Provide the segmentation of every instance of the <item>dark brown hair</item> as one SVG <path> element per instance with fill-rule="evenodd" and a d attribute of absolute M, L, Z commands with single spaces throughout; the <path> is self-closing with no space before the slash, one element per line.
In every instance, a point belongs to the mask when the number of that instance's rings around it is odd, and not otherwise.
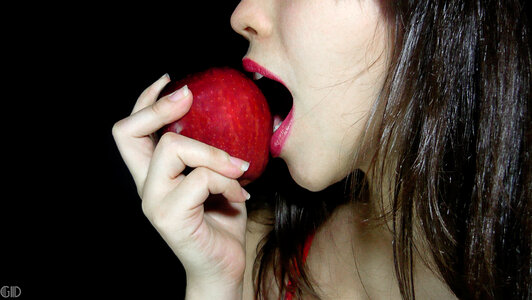
<path fill-rule="evenodd" d="M 391 218 L 395 269 L 401 294 L 405 299 L 414 299 L 413 256 L 418 246 L 414 241 L 415 226 L 419 227 L 439 273 L 456 296 L 461 299 L 532 299 L 532 237 L 531 92 L 531 57 L 528 21 L 523 1 L 509 0 L 475 1 L 453 0 L 400 1 L 380 1 L 384 15 L 389 19 L 393 44 L 389 71 L 382 91 L 376 103 L 369 119 L 368 126 L 376 126 L 377 147 L 368 173 L 372 186 L 367 190 L 372 196 L 391 197 L 391 210 L 385 215 Z M 258 281 L 257 298 L 267 298 L 268 286 L 265 279 L 268 272 L 273 272 L 282 296 L 286 291 L 285 283 L 289 280 L 297 283 L 296 293 L 304 291 L 315 295 L 302 260 L 302 249 L 306 238 L 324 222 L 337 205 L 350 199 L 340 193 L 338 202 L 300 191 L 295 194 L 278 195 L 274 204 L 273 229 L 261 243 L 255 266 L 254 278 Z M 366 186 L 359 176 L 352 176 L 351 200 L 355 202 Z M 375 191 L 386 187 L 383 179 L 393 174 L 389 196 Z"/>

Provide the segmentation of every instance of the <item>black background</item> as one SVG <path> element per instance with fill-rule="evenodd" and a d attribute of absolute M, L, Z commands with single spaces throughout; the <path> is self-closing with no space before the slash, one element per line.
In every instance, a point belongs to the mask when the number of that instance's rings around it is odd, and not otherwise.
<path fill-rule="evenodd" d="M 1 63 L 2 76 L 0 93 L 2 118 L 0 118 L 2 158 L 0 214 L 0 286 L 18 286 L 22 293 L 19 299 L 76 299 L 82 297 L 96 298 L 178 299 L 183 297 L 185 283 L 183 270 L 178 260 L 142 213 L 141 204 L 131 177 L 119 155 L 111 135 L 112 124 L 128 115 L 141 91 L 166 72 L 174 79 L 214 66 L 230 66 L 241 70 L 241 59 L 247 51 L 248 42 L 232 30 L 229 22 L 231 14 L 239 1 L 224 1 L 125 2 L 121 3 L 75 2 L 71 4 L 11 3 L 1 9 L 0 27 L 3 53 Z M 265 200 L 271 193 L 271 183 L 294 188 L 281 160 L 272 160 L 268 170 L 262 178 L 248 187 L 255 201 Z"/>
<path fill-rule="evenodd" d="M 13 17 L 2 26 L 6 53 L 4 57 L 3 104 L 3 198 L 0 211 L 0 286 L 19 286 L 22 292 L 20 299 L 37 299 L 47 296 L 54 299 L 73 299 L 83 296 L 97 298 L 178 299 L 184 296 L 184 272 L 178 260 L 142 213 L 141 202 L 131 177 L 116 148 L 111 133 L 112 125 L 129 114 L 137 98 L 144 89 L 166 72 L 174 79 L 214 66 L 229 66 L 242 70 L 241 62 L 249 43 L 230 28 L 230 16 L 239 1 L 176 1 L 170 4 L 149 1 L 145 3 L 103 4 L 78 2 L 74 5 L 26 4 L 4 10 L 3 15 Z M 264 179 L 249 188 L 255 198 L 265 184 Z"/>

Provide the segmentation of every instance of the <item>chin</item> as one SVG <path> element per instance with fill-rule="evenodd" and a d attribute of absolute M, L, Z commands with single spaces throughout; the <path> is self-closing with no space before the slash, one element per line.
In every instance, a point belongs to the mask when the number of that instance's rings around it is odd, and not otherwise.
<path fill-rule="evenodd" d="M 288 169 L 293 180 L 300 186 L 312 192 L 317 192 L 321 191 L 325 189 L 331 185 L 341 180 L 343 177 L 342 175 L 341 178 L 336 178 L 330 174 L 327 174 L 327 172 L 319 171 L 307 164 L 305 167 L 297 167 L 291 164 L 287 163 Z"/>

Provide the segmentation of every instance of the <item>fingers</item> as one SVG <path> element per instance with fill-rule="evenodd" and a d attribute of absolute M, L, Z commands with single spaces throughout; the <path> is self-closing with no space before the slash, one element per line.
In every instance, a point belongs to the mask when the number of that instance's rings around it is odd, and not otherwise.
<path fill-rule="evenodd" d="M 169 199 L 181 199 L 175 205 L 179 205 L 181 210 L 192 210 L 202 205 L 206 198 L 211 194 L 222 194 L 225 198 L 231 202 L 244 202 L 249 199 L 249 195 L 240 185 L 237 180 L 226 177 L 209 169 L 202 167 L 194 169 L 179 185 L 179 188 L 172 191 L 169 195 Z"/>
<path fill-rule="evenodd" d="M 127 118 L 119 121 L 119 125 L 122 132 L 128 137 L 140 138 L 148 136 L 165 125 L 177 120 L 184 116 L 189 109 L 192 103 L 192 94 L 186 85 L 180 89 L 169 95 L 164 97 L 152 104 L 144 107 L 131 115 Z M 152 101 L 141 99 L 146 103 L 150 103 Z M 140 104 L 139 108 L 143 106 Z"/>
<path fill-rule="evenodd" d="M 142 192 L 143 197 L 156 198 L 171 191 L 180 180 L 179 176 L 187 166 L 194 168 L 201 167 L 207 168 L 228 178 L 235 179 L 241 176 L 249 167 L 249 163 L 237 158 L 232 157 L 226 152 L 193 139 L 172 132 L 168 132 L 161 137 L 153 154 L 148 173 L 144 189 Z"/>
<path fill-rule="evenodd" d="M 179 119 L 188 112 L 192 103 L 192 95 L 186 86 L 170 95 L 164 97 L 157 101 L 156 100 L 163 87 L 171 80 L 165 75 L 158 80 L 144 91 L 138 99 L 132 114 L 128 117 L 117 122 L 114 126 L 112 131 L 119 150 L 125 162 L 135 181 L 138 191 L 142 190 L 149 166 L 152 154 L 155 148 L 155 144 L 150 135 L 165 125 Z"/>
<path fill-rule="evenodd" d="M 168 74 L 164 74 L 164 75 L 143 91 L 137 100 L 135 104 L 131 114 L 133 114 L 141 109 L 150 105 L 154 103 L 157 99 L 162 89 L 170 82 L 170 78 Z"/>
<path fill-rule="evenodd" d="M 143 210 L 147 217 L 154 222 L 159 224 L 159 227 L 163 227 L 166 222 L 174 224 L 176 220 L 180 220 L 186 223 L 187 219 L 197 216 L 202 209 L 202 206 L 210 194 L 222 194 L 229 202 L 238 203 L 242 203 L 250 198 L 249 194 L 241 187 L 237 180 L 226 177 L 207 168 L 203 167 L 198 167 L 192 171 L 180 181 L 181 182 L 163 198 L 153 197 L 147 197 L 143 199 Z"/>
<path fill-rule="evenodd" d="M 186 86 L 158 100 L 157 98 L 164 86 L 170 81 L 166 74 L 145 90 L 139 97 L 130 116 L 116 123 L 113 129 L 113 134 L 119 150 L 135 181 L 139 192 L 143 200 L 143 205 L 151 206 L 155 203 L 160 203 L 165 199 L 176 199 L 185 208 L 192 209 L 202 204 L 207 198 L 209 194 L 221 194 L 231 202 L 241 202 L 249 198 L 249 194 L 242 189 L 236 178 L 240 177 L 249 167 L 249 163 L 237 158 L 232 157 L 226 152 L 195 140 L 170 132 L 166 133 L 157 144 L 149 136 L 166 125 L 179 119 L 187 113 L 192 103 L 192 95 Z M 188 176 L 181 174 L 186 166 L 195 168 Z"/>

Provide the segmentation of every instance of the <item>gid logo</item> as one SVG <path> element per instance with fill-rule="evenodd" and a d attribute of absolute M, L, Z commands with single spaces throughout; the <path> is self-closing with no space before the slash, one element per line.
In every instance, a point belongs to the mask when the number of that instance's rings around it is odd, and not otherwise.
<path fill-rule="evenodd" d="M 20 296 L 21 295 L 21 291 L 20 287 L 16 286 L 2 286 L 0 289 L 0 295 L 4 298 L 16 298 Z"/>

